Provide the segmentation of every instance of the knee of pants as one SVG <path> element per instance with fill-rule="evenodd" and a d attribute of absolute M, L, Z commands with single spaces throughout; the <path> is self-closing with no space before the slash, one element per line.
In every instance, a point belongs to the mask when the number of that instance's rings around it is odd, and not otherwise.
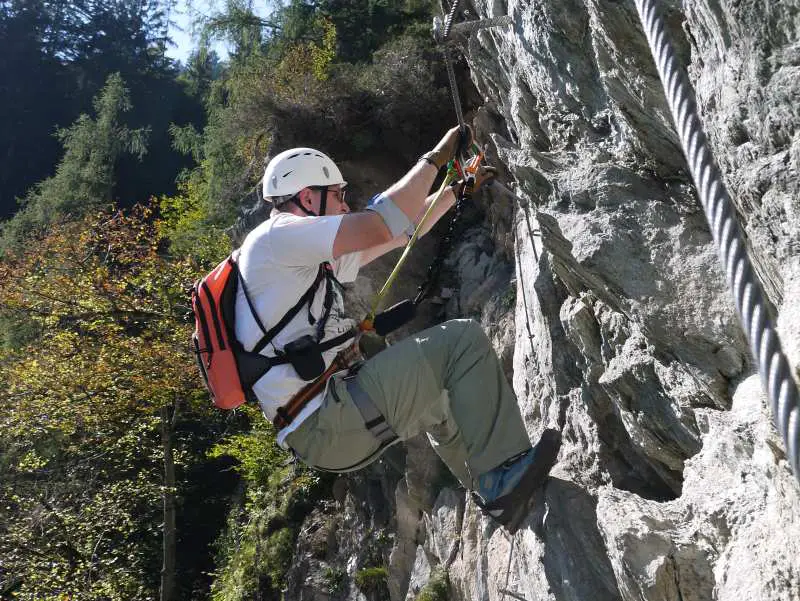
<path fill-rule="evenodd" d="M 472 344 L 476 344 L 485 345 L 490 343 L 481 325 L 473 319 L 458 319 L 456 320 L 452 320 L 448 323 L 453 325 L 460 330 L 460 338 L 467 340 Z"/>

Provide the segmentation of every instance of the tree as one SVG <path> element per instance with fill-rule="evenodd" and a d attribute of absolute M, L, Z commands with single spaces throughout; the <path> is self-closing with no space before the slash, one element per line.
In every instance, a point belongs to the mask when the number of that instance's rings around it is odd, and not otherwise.
<path fill-rule="evenodd" d="M 51 175 L 59 153 L 58 139 L 53 138 L 53 132 L 65 128 L 83 112 L 89 112 L 95 98 L 101 94 L 111 74 L 118 73 L 127 84 L 132 108 L 126 117 L 130 129 L 151 129 L 150 152 L 143 158 L 122 156 L 117 166 L 115 196 L 125 207 L 147 199 L 148 195 L 174 192 L 176 175 L 191 162 L 170 147 L 169 123 L 204 125 L 202 98 L 191 95 L 189 88 L 177 80 L 179 69 L 165 54 L 168 43 L 169 10 L 176 0 L 140 0 L 136 2 L 96 0 L 6 0 L 0 3 L 0 37 L 4 43 L 4 52 L 0 59 L 0 104 L 5 108 L 0 120 L 0 148 L 4 161 L 0 174 L 0 219 L 17 211 L 16 199 L 24 196 L 31 186 Z"/>
<path fill-rule="evenodd" d="M 0 148 L 4 162 L 0 170 L 0 219 L 8 217 L 16 210 L 16 198 L 24 195 L 29 186 L 47 176 L 58 159 L 60 148 L 52 133 L 57 125 L 65 125 L 74 119 L 75 113 L 70 96 L 70 77 L 59 58 L 48 49 L 50 42 L 49 20 L 43 2 L 0 2 L 0 37 L 3 41 L 3 51 L 0 55 L 0 104 L 3 108 L 0 118 Z"/>
<path fill-rule="evenodd" d="M 111 202 L 115 183 L 115 168 L 120 157 L 125 153 L 132 153 L 141 158 L 146 152 L 147 129 L 132 130 L 121 123 L 121 115 L 131 108 L 128 91 L 119 75 L 110 76 L 103 91 L 96 99 L 94 105 L 96 116 L 81 115 L 71 127 L 59 131 L 58 136 L 64 148 L 64 155 L 53 176 L 36 185 L 24 199 L 22 211 L 2 228 L 4 246 L 17 245 L 32 232 L 39 231 L 53 221 L 66 216 L 80 216 L 91 209 Z"/>
<path fill-rule="evenodd" d="M 212 412 L 187 345 L 190 325 L 183 320 L 187 307 L 184 286 L 197 276 L 198 267 L 189 261 L 170 261 L 159 253 L 164 244 L 150 210 L 136 208 L 131 215 L 104 211 L 75 222 L 55 223 L 48 234 L 23 251 L 0 260 L 0 310 L 8 320 L 30 322 L 35 332 L 24 345 L 0 351 L 0 458 L 0 587 L 13 582 L 18 599 L 70 598 L 136 600 L 152 599 L 159 588 L 159 572 L 167 600 L 171 589 L 177 595 L 175 516 L 181 496 L 179 483 L 188 465 L 206 462 L 205 451 L 221 433 L 220 414 Z M 163 522 L 162 540 L 157 531 Z"/>

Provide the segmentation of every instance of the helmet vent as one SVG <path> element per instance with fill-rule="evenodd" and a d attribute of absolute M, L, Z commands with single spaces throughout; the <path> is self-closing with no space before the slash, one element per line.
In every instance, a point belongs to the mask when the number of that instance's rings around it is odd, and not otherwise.
<path fill-rule="evenodd" d="M 284 178 L 288 176 L 292 173 L 293 173 L 293 170 L 291 170 L 287 172 L 281 177 Z"/>
<path fill-rule="evenodd" d="M 330 179 L 330 174 L 328 168 L 325 166 L 323 166 L 322 169 L 323 172 L 326 178 L 326 179 Z"/>

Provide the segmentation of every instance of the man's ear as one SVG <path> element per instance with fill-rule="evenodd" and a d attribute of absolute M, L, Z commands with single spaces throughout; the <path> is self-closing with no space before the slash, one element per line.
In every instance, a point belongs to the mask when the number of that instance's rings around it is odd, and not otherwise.
<path fill-rule="evenodd" d="M 307 210 L 312 211 L 314 210 L 313 203 L 313 194 L 311 188 L 303 188 L 298 194 L 299 199 L 301 203 Z"/>

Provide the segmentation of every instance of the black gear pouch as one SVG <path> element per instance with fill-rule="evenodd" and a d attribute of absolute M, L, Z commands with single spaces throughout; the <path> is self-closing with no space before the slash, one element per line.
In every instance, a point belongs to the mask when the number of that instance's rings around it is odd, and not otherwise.
<path fill-rule="evenodd" d="M 305 381 L 313 381 L 323 373 L 325 369 L 325 365 L 320 346 L 312 335 L 305 335 L 285 345 L 284 349 L 282 354 L 286 357 L 301 379 Z"/>

